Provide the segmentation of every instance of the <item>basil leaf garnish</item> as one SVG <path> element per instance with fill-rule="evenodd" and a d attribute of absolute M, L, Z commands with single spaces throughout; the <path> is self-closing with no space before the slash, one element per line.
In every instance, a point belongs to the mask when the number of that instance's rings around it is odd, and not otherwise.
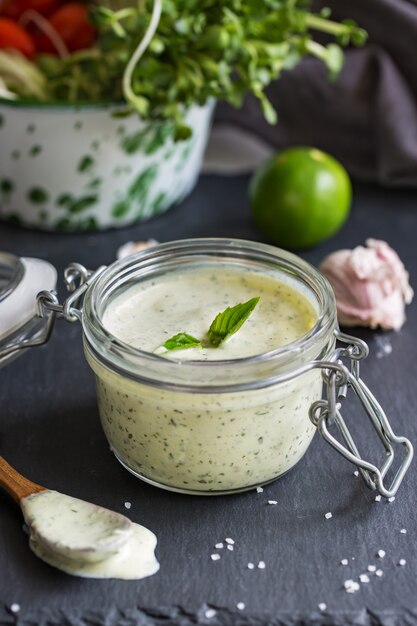
<path fill-rule="evenodd" d="M 189 348 L 194 347 L 203 347 L 200 341 L 194 337 L 186 333 L 181 332 L 166 340 L 162 346 L 166 351 L 180 350 Z"/>
<path fill-rule="evenodd" d="M 208 333 L 209 343 L 203 342 L 189 334 L 182 332 L 175 335 L 167 340 L 155 350 L 155 354 L 162 354 L 167 351 L 180 350 L 195 347 L 217 347 L 237 331 L 247 319 L 258 303 L 260 298 L 256 297 L 244 303 L 237 304 L 233 307 L 229 307 L 217 315 L 211 324 Z"/>
<path fill-rule="evenodd" d="M 260 298 L 256 297 L 247 301 L 247 302 L 238 304 L 233 307 L 229 307 L 215 317 L 208 331 L 209 340 L 212 346 L 217 347 L 224 341 L 236 332 L 244 323 L 255 308 Z"/>

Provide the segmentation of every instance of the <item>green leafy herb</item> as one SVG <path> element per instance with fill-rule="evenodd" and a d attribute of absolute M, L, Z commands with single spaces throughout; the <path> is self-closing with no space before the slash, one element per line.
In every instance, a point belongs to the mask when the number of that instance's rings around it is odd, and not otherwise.
<path fill-rule="evenodd" d="M 233 307 L 226 308 L 223 312 L 219 313 L 213 321 L 208 332 L 210 343 L 215 347 L 217 347 L 224 341 L 236 332 L 243 324 L 245 322 L 256 306 L 260 298 L 256 297 L 247 301 L 247 302 L 238 304 Z"/>
<path fill-rule="evenodd" d="M 166 341 L 161 347 L 167 351 L 180 350 L 193 347 L 203 347 L 200 341 L 194 337 L 186 333 L 178 333 Z"/>
<path fill-rule="evenodd" d="M 284 71 L 291 69 L 306 55 L 316 56 L 326 65 L 332 78 L 339 70 L 344 59 L 339 46 L 363 45 L 367 34 L 350 19 L 340 23 L 328 19 L 331 12 L 311 13 L 309 0 L 162 0 L 162 12 L 153 36 L 142 57 L 129 68 L 129 86 L 128 109 L 137 111 L 143 119 L 169 120 L 172 135 L 177 141 L 188 137 L 191 132 L 184 121 L 184 111 L 193 104 L 203 105 L 210 99 L 226 101 L 238 108 L 249 91 L 256 96 L 268 121 L 274 124 L 278 116 L 265 94 L 266 87 Z M 50 100 L 71 103 L 96 102 L 123 102 L 127 96 L 123 80 L 128 65 L 151 23 L 155 0 L 88 0 L 89 16 L 97 31 L 97 40 L 92 48 L 73 52 L 60 58 L 55 55 L 38 54 L 33 63 L 3 50 L 0 59 L 0 95 L 11 97 L 15 94 L 22 99 Z M 337 43 L 321 44 L 315 40 L 315 31 L 327 33 Z"/>
<path fill-rule="evenodd" d="M 259 301 L 260 297 L 255 297 L 244 303 L 237 304 L 233 307 L 229 307 L 217 315 L 211 324 L 208 333 L 209 342 L 206 346 L 203 342 L 189 334 L 183 332 L 176 334 L 155 350 L 155 354 L 161 354 L 167 351 L 180 350 L 195 347 L 217 347 L 224 341 L 236 332 L 248 318 L 255 308 Z"/>

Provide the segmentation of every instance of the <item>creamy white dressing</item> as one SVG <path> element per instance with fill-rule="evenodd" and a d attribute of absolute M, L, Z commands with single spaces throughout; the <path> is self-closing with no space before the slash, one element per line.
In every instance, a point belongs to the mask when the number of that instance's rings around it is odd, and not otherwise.
<path fill-rule="evenodd" d="M 162 486 L 184 491 L 212 493 L 245 489 L 272 480 L 290 469 L 304 454 L 315 431 L 308 417 L 308 410 L 312 402 L 321 397 L 321 376 L 317 370 L 290 381 L 255 390 L 218 393 L 189 392 L 135 381 L 99 363 L 86 347 L 86 356 L 96 374 L 99 409 L 104 430 L 114 452 L 129 469 L 141 477 Z M 235 335 L 218 348 L 190 349 L 165 353 L 164 358 L 227 361 L 221 366 L 228 381 L 232 380 L 233 360 L 266 352 L 295 341 L 310 331 L 318 317 L 313 305 L 302 292 L 267 272 L 253 271 L 225 263 L 217 262 L 174 271 L 142 281 L 115 296 L 104 313 L 103 323 L 112 334 L 130 345 L 152 352 L 168 338 L 179 332 L 185 332 L 202 339 L 216 315 L 225 308 L 259 295 L 260 300 L 255 310 Z"/>
<path fill-rule="evenodd" d="M 54 551 L 70 558 L 78 557 L 86 561 L 99 561 L 116 552 L 132 536 L 132 522 L 126 517 L 107 509 L 73 497 L 51 490 L 46 490 L 22 499 L 22 510 L 27 524 L 32 535 L 37 537 L 38 541 L 45 543 Z"/>
<path fill-rule="evenodd" d="M 138 524 L 133 524 L 133 532 L 131 537 L 125 545 L 114 555 L 102 561 L 92 562 L 74 561 L 56 553 L 38 542 L 31 536 L 30 541 L 30 547 L 37 556 L 50 565 L 72 575 L 89 578 L 115 578 L 127 580 L 137 580 L 153 575 L 159 570 L 159 564 L 155 557 L 154 552 L 157 543 L 156 536 L 148 529 Z"/>
<path fill-rule="evenodd" d="M 32 550 L 37 556 L 49 564 L 70 574 L 86 577 L 101 578 L 139 579 L 156 573 L 160 567 L 153 553 L 157 543 L 155 535 L 147 529 L 112 511 L 52 490 L 45 490 L 22 499 L 21 506 L 30 535 L 29 543 Z"/>
<path fill-rule="evenodd" d="M 132 346 L 152 353 L 169 338 L 180 332 L 185 332 L 199 339 L 205 339 L 212 320 L 224 309 L 258 296 L 260 299 L 255 309 L 237 333 L 217 348 L 195 348 L 174 351 L 166 355 L 180 360 L 216 360 L 240 358 L 260 354 L 293 342 L 310 330 L 316 321 L 317 315 L 312 305 L 300 292 L 268 275 L 227 266 L 218 263 L 180 272 L 175 272 L 136 284 L 110 302 L 103 316 L 103 324 L 113 335 Z"/>

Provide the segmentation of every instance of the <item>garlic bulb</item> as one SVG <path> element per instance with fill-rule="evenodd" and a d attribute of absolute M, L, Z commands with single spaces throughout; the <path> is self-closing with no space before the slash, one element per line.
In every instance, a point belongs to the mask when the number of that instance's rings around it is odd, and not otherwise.
<path fill-rule="evenodd" d="M 154 239 L 149 239 L 146 241 L 142 241 L 134 242 L 130 241 L 121 246 L 117 251 L 117 259 L 124 258 L 133 254 L 141 250 L 152 247 L 159 243 Z"/>
<path fill-rule="evenodd" d="M 407 272 L 397 253 L 384 241 L 372 239 L 368 239 L 365 246 L 359 246 L 351 250 L 339 250 L 326 257 L 318 267 L 328 279 L 335 293 L 339 323 L 345 326 L 369 326 L 367 327 L 399 330 L 405 322 L 405 305 L 411 303 L 413 296 L 413 291 L 409 284 Z"/>

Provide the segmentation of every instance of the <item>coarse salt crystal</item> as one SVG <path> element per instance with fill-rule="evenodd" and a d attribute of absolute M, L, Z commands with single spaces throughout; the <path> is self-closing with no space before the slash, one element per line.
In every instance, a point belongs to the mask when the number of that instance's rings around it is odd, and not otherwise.
<path fill-rule="evenodd" d="M 404 559 L 400 559 L 398 563 L 399 566 L 404 566 L 406 564 L 406 560 Z"/>
<path fill-rule="evenodd" d="M 392 346 L 388 338 L 378 337 L 375 338 L 376 347 L 378 348 L 376 352 L 376 357 L 378 358 L 382 358 L 392 353 Z"/>
<path fill-rule="evenodd" d="M 132 505 L 131 506 L 131 502 L 128 502 L 128 501 L 124 503 L 124 507 L 127 509 L 130 509 Z"/>
<path fill-rule="evenodd" d="M 266 566 L 264 561 L 259 561 L 258 565 L 258 569 L 265 569 Z"/>
<path fill-rule="evenodd" d="M 18 613 L 19 612 L 21 607 L 20 606 L 18 603 L 12 603 L 10 607 L 10 611 L 14 613 Z"/>
<path fill-rule="evenodd" d="M 324 603 L 320 603 L 319 602 L 318 607 L 320 611 L 325 611 L 327 609 L 327 605 Z"/>
<path fill-rule="evenodd" d="M 369 576 L 366 574 L 362 574 L 359 576 L 360 582 L 365 583 L 365 584 L 370 582 Z"/>
<path fill-rule="evenodd" d="M 257 493 L 263 493 L 263 491 L 264 491 L 262 487 L 257 487 L 256 489 Z"/>
<path fill-rule="evenodd" d="M 214 547 L 217 549 L 221 549 L 225 546 L 224 545 L 221 541 L 220 543 L 216 543 Z"/>
<path fill-rule="evenodd" d="M 341 560 L 341 564 L 343 565 L 347 565 L 348 563 L 348 559 L 345 558 Z"/>
<path fill-rule="evenodd" d="M 375 501 L 377 502 L 381 501 L 381 495 L 377 495 L 376 497 L 375 495 Z"/>
<path fill-rule="evenodd" d="M 207 609 L 205 612 L 205 617 L 209 619 L 213 618 L 216 615 L 216 611 L 213 609 Z"/>
<path fill-rule="evenodd" d="M 222 557 L 218 554 L 211 554 L 210 557 L 213 561 L 219 560 Z"/>
<path fill-rule="evenodd" d="M 234 545 L 235 541 L 234 540 L 230 538 L 226 538 L 225 541 L 227 544 Z"/>
<path fill-rule="evenodd" d="M 252 570 L 253 568 L 254 570 L 255 565 L 253 563 L 249 562 L 247 565 L 247 568 Z"/>
<path fill-rule="evenodd" d="M 370 572 L 375 572 L 376 570 L 376 566 L 374 565 L 368 565 L 367 570 Z"/>
<path fill-rule="evenodd" d="M 379 570 L 376 570 L 375 575 L 379 577 L 383 576 L 383 571 L 381 569 L 377 569 Z"/>
<path fill-rule="evenodd" d="M 233 551 L 234 549 L 233 545 L 229 545 L 228 543 L 227 548 L 229 551 Z"/>
<path fill-rule="evenodd" d="M 236 606 L 238 610 L 244 610 L 246 605 L 245 604 L 244 602 L 238 602 Z"/>
<path fill-rule="evenodd" d="M 360 589 L 360 585 L 357 582 L 350 579 L 344 582 L 344 586 L 345 590 L 349 593 L 354 593 Z"/>
<path fill-rule="evenodd" d="M 279 503 L 275 500 L 268 500 L 268 505 L 276 505 Z"/>
<path fill-rule="evenodd" d="M 324 516 L 326 519 L 330 519 L 332 518 L 332 514 L 331 512 L 327 512 Z"/>
<path fill-rule="evenodd" d="M 359 476 L 359 471 L 357 470 L 353 472 L 353 474 L 356 478 L 357 477 Z"/>
<path fill-rule="evenodd" d="M 393 497 L 388 498 L 388 502 L 392 503 L 393 502 L 395 501 L 395 496 L 391 496 Z"/>
<path fill-rule="evenodd" d="M 381 559 L 385 557 L 386 553 L 384 550 L 378 550 L 377 555 Z"/>
<path fill-rule="evenodd" d="M 407 532 L 408 531 L 404 528 L 403 527 L 400 531 L 401 534 L 406 534 Z"/>

